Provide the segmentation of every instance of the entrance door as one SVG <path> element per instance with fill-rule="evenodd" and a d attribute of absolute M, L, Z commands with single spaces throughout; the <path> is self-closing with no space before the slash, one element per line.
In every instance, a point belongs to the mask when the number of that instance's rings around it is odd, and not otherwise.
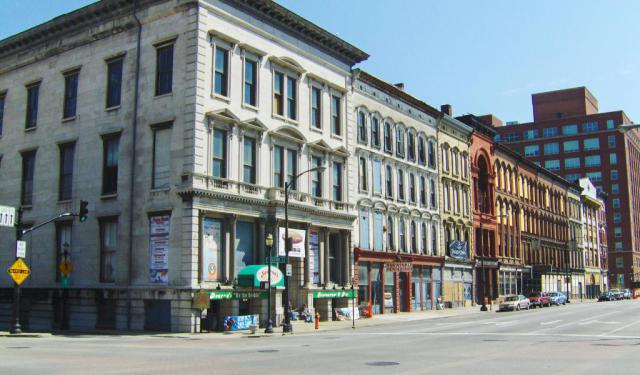
<path fill-rule="evenodd" d="M 407 302 L 408 298 L 407 288 L 408 284 L 407 279 L 407 273 L 405 272 L 400 272 L 399 275 L 399 287 L 400 311 L 404 312 L 409 310 L 408 307 Z"/>

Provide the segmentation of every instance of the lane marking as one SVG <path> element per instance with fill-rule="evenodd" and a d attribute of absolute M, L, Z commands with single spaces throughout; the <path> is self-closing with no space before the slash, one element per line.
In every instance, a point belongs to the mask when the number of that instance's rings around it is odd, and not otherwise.
<path fill-rule="evenodd" d="M 640 323 L 640 321 L 635 321 L 637 322 L 630 323 L 626 325 L 619 327 L 611 331 L 601 334 L 601 336 L 609 335 L 620 331 Z"/>
<path fill-rule="evenodd" d="M 621 322 L 615 321 L 605 321 L 593 320 L 590 320 L 586 321 L 582 321 L 577 324 L 580 325 L 584 325 L 597 324 L 616 325 L 621 324 Z"/>
<path fill-rule="evenodd" d="M 558 323 L 563 321 L 561 320 L 553 320 L 555 321 L 545 322 L 540 323 L 540 325 L 548 325 Z"/>
<path fill-rule="evenodd" d="M 583 338 L 593 338 L 628 339 L 639 340 L 640 336 L 600 334 L 572 334 L 550 333 L 519 333 L 497 332 L 351 332 L 353 333 L 343 334 L 344 336 L 361 335 L 396 336 L 410 335 L 417 336 L 503 336 L 526 337 L 560 337 Z"/>
<path fill-rule="evenodd" d="M 537 331 L 531 332 L 531 334 L 536 334 L 543 333 L 550 329 L 555 329 L 570 326 L 572 325 L 579 324 L 582 322 L 591 321 L 596 319 L 594 318 L 599 318 L 610 315 L 615 314 L 621 313 L 625 313 L 627 309 L 623 310 L 617 310 L 589 317 L 590 318 L 583 319 L 579 321 L 575 321 L 553 327 L 545 328 L 542 329 Z"/>

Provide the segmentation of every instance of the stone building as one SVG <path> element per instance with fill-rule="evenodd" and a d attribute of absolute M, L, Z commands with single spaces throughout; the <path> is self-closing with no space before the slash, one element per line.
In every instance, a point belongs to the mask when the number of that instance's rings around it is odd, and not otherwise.
<path fill-rule="evenodd" d="M 604 207 L 604 202 L 598 195 L 597 189 L 588 178 L 580 178 L 579 182 L 582 192 L 582 217 L 583 233 L 584 255 L 584 298 L 597 298 L 601 291 L 605 290 L 607 284 L 604 280 L 606 275 L 602 266 L 602 240 L 601 235 L 603 230 L 606 230 L 606 223 L 602 222 Z M 622 288 L 624 283 L 618 284 L 616 281 L 615 285 Z"/>

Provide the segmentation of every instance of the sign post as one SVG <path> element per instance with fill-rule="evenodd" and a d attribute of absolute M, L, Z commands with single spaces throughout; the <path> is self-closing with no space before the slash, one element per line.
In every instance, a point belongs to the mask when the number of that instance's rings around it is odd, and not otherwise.
<path fill-rule="evenodd" d="M 26 241 L 17 241 L 16 244 L 16 257 L 19 258 L 26 258 Z"/>
<path fill-rule="evenodd" d="M 13 320 L 12 318 L 13 323 L 9 333 L 14 334 L 20 334 L 22 333 L 20 321 L 20 304 L 21 294 L 20 285 L 24 280 L 18 283 L 14 277 L 14 281 Z M 22 226 L 22 207 L 18 208 L 17 217 L 14 212 L 14 217 L 18 220 L 15 222 L 16 232 L 16 243 L 22 242 L 23 233 Z M 21 258 L 16 257 L 16 264 L 18 260 L 24 264 Z"/>

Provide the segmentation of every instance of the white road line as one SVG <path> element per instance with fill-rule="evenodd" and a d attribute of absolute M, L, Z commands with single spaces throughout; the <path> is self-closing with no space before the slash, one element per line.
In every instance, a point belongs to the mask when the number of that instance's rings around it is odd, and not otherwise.
<path fill-rule="evenodd" d="M 542 326 L 558 323 L 563 321 L 561 320 L 553 320 L 555 321 L 543 322 L 539 324 L 542 325 L 544 325 Z"/>
<path fill-rule="evenodd" d="M 574 321 L 561 325 L 553 327 L 545 328 L 542 329 L 537 331 L 531 332 L 530 335 L 533 335 L 546 332 L 546 330 L 551 329 L 555 329 L 570 326 L 575 324 L 579 324 L 583 322 L 590 321 L 594 320 L 596 318 L 600 318 L 605 316 L 625 312 L 620 310 L 616 310 L 610 312 L 597 315 L 578 321 Z"/>
<path fill-rule="evenodd" d="M 640 336 L 600 334 L 573 334 L 551 333 L 525 333 L 493 332 L 355 332 L 351 332 L 347 334 L 343 334 L 344 336 L 363 335 L 394 336 L 402 336 L 406 335 L 421 336 L 506 336 L 529 337 L 535 336 L 542 337 L 562 337 L 585 338 L 592 338 L 627 339 L 640 340 Z"/>
<path fill-rule="evenodd" d="M 637 322 L 630 323 L 626 325 L 619 327 L 611 331 L 601 334 L 601 336 L 611 335 L 612 334 L 620 331 L 640 323 L 640 321 L 635 321 Z"/>

